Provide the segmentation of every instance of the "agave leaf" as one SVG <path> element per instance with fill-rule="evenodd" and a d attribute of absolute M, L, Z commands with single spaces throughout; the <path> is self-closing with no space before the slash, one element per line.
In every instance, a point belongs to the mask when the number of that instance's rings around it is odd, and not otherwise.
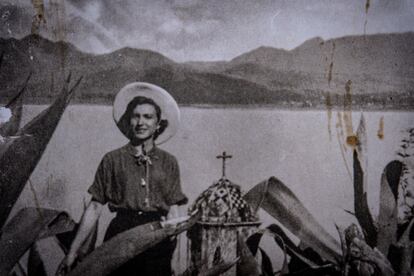
<path fill-rule="evenodd" d="M 288 250 L 292 250 L 297 252 L 301 252 L 302 250 L 297 246 L 295 244 L 286 234 L 280 226 L 276 224 L 272 224 L 267 227 L 267 229 L 272 235 L 272 236 L 281 248 L 282 248 L 282 243 L 283 241 L 283 246 L 287 246 Z"/>
<path fill-rule="evenodd" d="M 302 267 L 316 267 L 318 266 L 315 262 L 308 259 L 304 254 L 303 250 L 296 246 L 278 225 L 273 224 L 264 229 L 262 229 L 255 233 L 250 236 L 245 242 L 254 256 L 258 250 L 262 251 L 259 245 L 261 239 L 263 235 L 267 235 L 273 238 L 279 247 L 283 250 L 284 254 L 284 259 L 283 266 L 280 273 L 288 275 L 289 271 L 287 259 L 287 255 L 291 256 L 291 260 L 289 264 L 290 266 L 292 263 L 296 266 L 299 265 Z M 266 260 L 264 258 L 262 261 L 262 268 L 268 265 L 265 264 Z"/>
<path fill-rule="evenodd" d="M 414 228 L 414 218 L 412 218 L 407 227 L 404 231 L 400 238 L 398 242 L 400 244 L 407 244 L 413 241 L 410 239 L 410 235 L 411 235 Z"/>
<path fill-rule="evenodd" d="M 0 158 L 0 227 L 2 227 L 6 221 L 14 204 L 19 196 L 30 176 L 40 159 L 54 131 L 58 124 L 63 113 L 71 98 L 73 89 L 68 90 L 69 78 L 68 78 L 60 95 L 56 101 L 48 108 L 30 122 L 22 129 L 16 133 L 19 137 L 12 142 L 2 154 Z M 80 83 L 78 82 L 74 87 Z"/>
<path fill-rule="evenodd" d="M 367 143 L 366 124 L 365 119 L 363 114 L 361 114 L 360 120 L 357 131 L 357 143 L 355 148 L 357 155 L 353 155 L 354 161 L 354 203 L 355 211 L 357 219 L 364 219 L 364 222 L 360 223 L 361 226 L 365 235 L 365 238 L 372 247 L 376 240 L 375 222 L 371 214 L 368 206 L 366 192 L 367 194 L 368 176 L 368 156 Z M 358 200 L 361 208 L 356 208 L 355 204 L 356 204 L 357 199 L 355 194 L 357 189 L 355 188 L 358 184 L 360 191 L 358 195 Z M 355 162 L 359 162 L 356 165 Z M 357 161 L 354 159 L 357 158 Z"/>
<path fill-rule="evenodd" d="M 397 239 L 398 215 L 398 205 L 397 201 L 398 197 L 398 188 L 402 172 L 403 164 L 399 161 L 391 161 L 385 168 L 381 177 L 380 200 L 380 206 L 378 220 L 378 229 L 377 248 L 385 255 L 387 256 L 390 245 L 396 243 Z"/>
<path fill-rule="evenodd" d="M 390 246 L 389 253 L 389 259 L 392 263 L 398 275 L 412 275 L 413 272 L 411 267 L 413 262 L 414 248 L 414 241 L 410 240 L 410 235 L 414 228 L 414 219 L 412 218 L 408 226 L 404 231 L 397 243 Z"/>
<path fill-rule="evenodd" d="M 363 171 L 357 150 L 354 150 L 353 155 L 354 181 L 354 203 L 355 215 L 363 231 L 365 239 L 370 246 L 376 246 L 377 240 L 377 229 L 375 225 L 374 221 L 369 209 L 367 198 L 367 194 L 365 189 L 364 178 L 364 171 Z"/>
<path fill-rule="evenodd" d="M 25 252 L 41 237 L 45 237 L 53 235 L 59 232 L 70 231 L 74 228 L 75 224 L 71 219 L 68 214 L 61 211 L 47 209 L 29 208 L 24 208 L 17 213 L 2 229 L 2 234 L 0 238 L 0 275 L 7 275 Z M 66 228 L 62 227 L 66 224 Z M 59 227 L 55 228 L 56 224 Z"/>
<path fill-rule="evenodd" d="M 281 275 L 285 275 L 289 273 L 289 265 L 288 260 L 286 247 L 283 242 L 283 241 L 280 242 L 283 243 L 279 246 L 282 248 L 284 257 L 282 267 L 280 273 Z M 275 240 L 278 240 L 279 238 L 280 237 L 276 237 Z"/>
<path fill-rule="evenodd" d="M 259 248 L 259 244 L 264 233 L 264 231 L 260 230 L 259 231 L 251 235 L 247 238 L 246 243 L 249 249 L 252 253 L 255 256 Z"/>
<path fill-rule="evenodd" d="M 282 228 L 275 224 L 273 224 L 268 227 L 268 229 L 273 235 L 275 241 L 279 246 L 281 248 L 287 252 L 287 254 L 291 256 L 291 262 L 295 261 L 296 263 L 300 263 L 301 266 L 312 267 L 316 267 L 321 264 L 320 260 L 311 260 L 306 256 L 304 251 L 294 244 L 290 239 L 284 232 Z"/>
<path fill-rule="evenodd" d="M 7 108 L 12 108 L 18 104 L 20 104 L 22 99 L 22 95 L 25 91 L 28 83 L 31 78 L 32 74 L 32 72 L 31 71 L 25 81 L 23 86 L 19 91 L 5 106 Z"/>
<path fill-rule="evenodd" d="M 98 218 L 92 228 L 90 232 L 78 250 L 77 255 L 79 261 L 82 261 L 84 257 L 94 250 L 97 239 L 98 233 L 98 226 L 99 218 Z M 72 243 L 75 238 L 79 228 L 80 224 L 79 222 L 72 231 L 56 235 L 57 241 L 60 247 L 65 254 L 67 254 Z M 85 212 L 88 205 L 84 202 L 83 214 Z"/>
<path fill-rule="evenodd" d="M 228 262 L 222 262 L 212 267 L 213 268 L 208 268 L 207 270 L 201 271 L 200 272 L 198 275 L 199 276 L 217 276 L 222 274 L 223 273 L 224 273 L 234 266 L 240 259 L 239 257 L 236 258 Z"/>
<path fill-rule="evenodd" d="M 341 250 L 340 245 L 315 219 L 288 187 L 275 177 L 271 178 L 258 184 L 249 191 L 244 197 L 247 202 L 256 210 L 261 207 L 295 235 L 312 248 L 325 259 L 337 264 L 337 260 L 340 260 Z"/>
<path fill-rule="evenodd" d="M 80 77 L 69 90 L 69 86 L 71 79 L 71 74 L 69 74 L 66 80 L 58 97 L 53 104 L 36 116 L 21 129 L 18 131 L 17 135 L 30 134 L 42 134 L 46 131 L 39 128 L 39 124 L 43 123 L 47 125 L 56 123 L 56 120 L 60 119 L 61 115 L 59 111 L 63 114 L 64 108 L 68 105 L 72 98 L 75 91 L 82 81 L 83 77 Z"/>
<path fill-rule="evenodd" d="M 239 255 L 240 257 L 240 261 L 237 266 L 237 275 L 242 276 L 258 276 L 260 275 L 259 266 L 255 258 L 245 242 L 241 236 L 238 236 L 238 243 L 237 243 Z"/>
<path fill-rule="evenodd" d="M 119 234 L 115 236 L 98 247 L 71 271 L 67 274 L 70 276 L 79 275 L 108 275 L 117 268 L 141 253 L 157 244 L 163 240 L 172 236 L 177 235 L 193 226 L 200 216 L 197 214 L 192 217 L 187 221 L 175 227 L 160 228 L 159 223 L 150 223 L 138 226 Z"/>
<path fill-rule="evenodd" d="M 9 275 L 14 276 L 27 276 L 26 270 L 24 268 L 20 261 L 18 262 L 17 263 L 14 268 Z"/>
<path fill-rule="evenodd" d="M 259 247 L 259 244 L 263 235 L 264 234 L 268 232 L 261 230 L 257 232 L 248 237 L 246 241 L 247 246 L 255 257 L 259 249 L 262 257 L 262 261 L 261 265 L 262 269 L 262 273 L 265 275 L 273 275 L 273 267 L 269 257 L 267 256 L 266 252 Z"/>
<path fill-rule="evenodd" d="M 263 276 L 270 276 L 274 275 L 274 273 L 272 263 L 269 257 L 266 253 L 262 248 L 259 248 L 262 258 L 262 265 L 261 263 L 262 272 Z"/>
<path fill-rule="evenodd" d="M 368 147 L 366 129 L 366 124 L 365 119 L 363 114 L 361 114 L 360 121 L 358 126 L 356 135 L 357 137 L 357 143 L 355 148 L 358 154 L 359 163 L 361 167 L 361 171 L 363 172 L 363 180 L 362 184 L 364 193 L 367 189 L 368 181 Z"/>
<path fill-rule="evenodd" d="M 284 232 L 282 228 L 277 225 L 273 224 L 268 227 L 267 232 L 263 232 L 266 234 L 270 234 L 274 239 L 280 248 L 284 250 L 285 258 L 283 266 L 279 273 L 283 275 L 337 275 L 336 267 L 330 263 L 327 264 L 323 262 L 320 256 L 311 248 L 307 247 L 303 250 L 299 247 L 294 244 Z M 286 252 L 291 258 L 287 265 Z"/>
<path fill-rule="evenodd" d="M 47 276 L 46 270 L 44 264 L 44 263 L 40 254 L 38 251 L 37 245 L 35 242 L 34 244 L 30 250 L 28 261 L 28 276 Z"/>
<path fill-rule="evenodd" d="M 362 171 L 364 172 L 364 180 L 363 182 L 364 186 L 364 190 L 366 190 L 368 171 L 368 153 L 366 128 L 366 124 L 365 119 L 363 114 L 361 114 L 361 116 L 356 135 L 357 135 L 357 143 L 356 148 L 360 162 Z"/>

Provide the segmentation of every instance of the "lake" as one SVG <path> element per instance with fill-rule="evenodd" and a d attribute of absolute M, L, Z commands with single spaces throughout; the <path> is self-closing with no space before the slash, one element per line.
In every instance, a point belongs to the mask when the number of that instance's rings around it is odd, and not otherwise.
<path fill-rule="evenodd" d="M 320 110 L 305 111 L 301 110 L 284 110 L 268 108 L 213 108 L 181 107 L 182 122 L 178 134 L 165 144 L 160 146 L 176 156 L 180 164 L 182 185 L 191 202 L 214 181 L 221 177 L 221 161 L 216 159 L 217 155 L 225 151 L 234 157 L 227 161 L 226 173 L 229 179 L 240 186 L 245 191 L 271 176 L 275 176 L 284 182 L 297 196 L 316 218 L 333 236 L 337 237 L 335 223 L 347 226 L 356 220 L 344 210 L 353 211 L 353 185 L 347 167 L 352 171 L 352 149 L 347 146 L 343 147 L 347 131 L 351 123 L 355 132 L 362 112 L 357 111 L 352 112 L 352 120 L 344 121 L 344 112 Z M 98 164 L 105 153 L 120 146 L 124 145 L 127 141 L 118 130 L 112 119 L 112 107 L 93 105 L 71 105 L 66 110 L 40 162 L 31 177 L 33 189 L 27 185 L 13 211 L 24 206 L 36 206 L 36 199 L 40 206 L 67 210 L 77 221 L 81 216 L 84 204 L 89 198 L 86 191 L 92 181 Z M 382 170 L 388 162 L 397 158 L 396 153 L 407 128 L 414 127 L 414 112 L 375 111 L 362 113 L 366 120 L 368 172 L 368 201 L 374 215 L 378 213 L 379 187 Z M 40 112 L 46 106 L 26 106 L 24 112 L 24 123 Z M 101 221 L 100 237 L 111 215 L 107 211 Z M 259 213 L 265 226 L 274 221 L 264 213 Z M 272 261 L 280 265 L 280 251 L 273 251 Z M 182 247 L 177 262 L 183 264 L 185 251 Z"/>

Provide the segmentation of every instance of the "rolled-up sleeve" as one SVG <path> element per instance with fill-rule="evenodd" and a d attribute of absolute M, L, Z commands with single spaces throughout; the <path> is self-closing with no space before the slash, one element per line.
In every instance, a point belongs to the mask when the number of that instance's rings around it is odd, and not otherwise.
<path fill-rule="evenodd" d="M 112 178 L 111 177 L 111 164 L 109 159 L 108 156 L 104 156 L 104 157 L 100 163 L 96 172 L 93 184 L 89 187 L 88 191 L 92 196 L 92 200 L 96 201 L 102 204 L 106 204 L 108 201 L 107 191 L 111 184 L 110 182 Z"/>
<path fill-rule="evenodd" d="M 169 206 L 174 205 L 183 205 L 188 203 L 188 199 L 184 193 L 182 192 L 180 176 L 180 172 L 178 163 L 176 159 L 172 157 L 171 175 L 168 192 L 166 200 L 166 202 Z"/>

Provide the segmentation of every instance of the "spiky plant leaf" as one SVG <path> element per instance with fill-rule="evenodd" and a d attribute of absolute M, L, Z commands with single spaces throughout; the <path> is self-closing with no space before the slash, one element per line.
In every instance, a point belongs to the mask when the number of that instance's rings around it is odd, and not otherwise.
<path fill-rule="evenodd" d="M 368 205 L 367 194 L 365 187 L 364 178 L 365 180 L 364 173 L 365 173 L 362 168 L 359 155 L 357 150 L 354 150 L 353 155 L 354 183 L 354 203 L 355 215 L 363 231 L 364 236 L 367 243 L 371 246 L 376 246 L 377 242 L 377 229 Z"/>
<path fill-rule="evenodd" d="M 409 238 L 414 229 L 414 219 L 411 220 L 408 226 L 404 231 L 397 243 L 390 246 L 389 257 L 390 260 L 397 273 L 400 275 L 412 275 L 414 268 L 412 267 L 414 259 L 413 260 L 414 250 L 414 241 Z"/>
<path fill-rule="evenodd" d="M 398 188 L 402 172 L 403 164 L 399 161 L 391 161 L 385 168 L 381 177 L 380 200 L 380 204 L 378 220 L 378 228 L 377 247 L 384 255 L 388 255 L 388 251 L 391 244 L 395 243 L 397 240 L 398 216 Z"/>
<path fill-rule="evenodd" d="M 257 212 L 259 206 L 276 219 L 291 232 L 312 248 L 325 259 L 333 263 L 337 264 L 340 259 L 341 253 L 341 249 L 340 245 L 316 220 L 312 215 L 288 187 L 275 177 L 273 177 L 258 184 L 249 191 L 244 198 Z"/>
<path fill-rule="evenodd" d="M 261 268 L 263 276 L 270 276 L 274 275 L 273 266 L 271 261 L 269 257 L 265 251 L 261 248 L 259 248 L 261 254 L 262 260 Z"/>
<path fill-rule="evenodd" d="M 25 252 L 33 245 L 35 241 L 41 238 L 55 235 L 56 233 L 69 231 L 73 230 L 75 224 L 68 214 L 61 211 L 47 209 L 29 208 L 24 208 L 17 213 L 2 229 L 2 234 L 0 238 L 0 275 L 7 275 Z"/>
<path fill-rule="evenodd" d="M 7 150 L 3 151 L 0 157 L 0 165 L 1 169 L 0 174 L 0 227 L 2 227 L 6 221 L 14 204 L 19 196 L 30 176 L 37 165 L 57 126 L 63 113 L 67 106 L 73 93 L 74 88 L 79 84 L 80 79 L 72 89 L 68 89 L 70 78 L 68 78 L 61 93 L 54 103 L 42 113 L 32 120 L 24 127 L 16 133 L 19 137 L 7 146 Z"/>
<path fill-rule="evenodd" d="M 28 276 L 47 276 L 45 265 L 39 252 L 37 246 L 36 242 L 30 250 L 28 261 Z"/>
<path fill-rule="evenodd" d="M 242 237 L 238 236 L 238 243 L 237 243 L 240 260 L 238 264 L 237 265 L 237 275 L 242 276 L 258 276 L 260 275 L 259 266 L 255 258 L 245 242 Z"/>
<path fill-rule="evenodd" d="M 107 275 L 131 259 L 165 239 L 178 234 L 192 227 L 199 218 L 199 214 L 196 214 L 186 222 L 180 224 L 176 227 L 171 227 L 161 228 L 159 223 L 149 223 L 132 228 L 115 236 L 98 247 L 71 271 L 68 274 L 68 276 L 83 275 Z"/>

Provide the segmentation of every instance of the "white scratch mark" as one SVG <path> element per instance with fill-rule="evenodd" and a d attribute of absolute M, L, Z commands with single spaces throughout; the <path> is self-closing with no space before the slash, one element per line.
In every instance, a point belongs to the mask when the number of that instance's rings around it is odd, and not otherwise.
<path fill-rule="evenodd" d="M 275 28 L 275 22 L 276 18 L 280 15 L 281 11 L 282 10 L 277 10 L 275 14 L 272 16 L 271 21 L 271 29 L 274 30 Z"/>

